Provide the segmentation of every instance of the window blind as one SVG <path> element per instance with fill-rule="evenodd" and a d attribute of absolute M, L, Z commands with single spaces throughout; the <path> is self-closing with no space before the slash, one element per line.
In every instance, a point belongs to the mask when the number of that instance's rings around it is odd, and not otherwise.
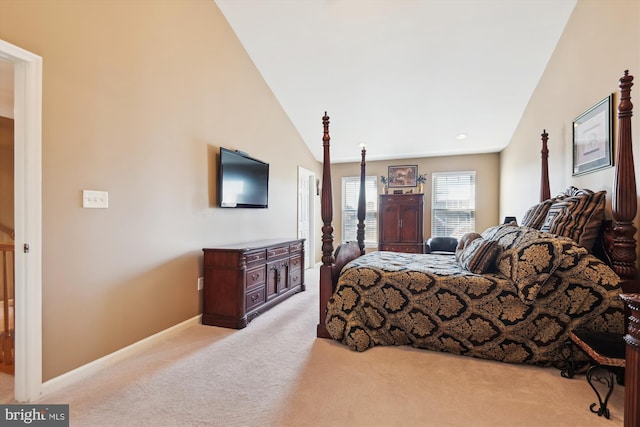
<path fill-rule="evenodd" d="M 475 231 L 475 171 L 432 173 L 432 207 L 431 236 L 450 236 L 458 238 L 462 237 L 465 233 Z"/>
<path fill-rule="evenodd" d="M 357 241 L 357 224 L 358 222 L 357 213 L 360 185 L 360 176 L 356 177 L 342 177 L 342 242 L 353 241 Z M 376 247 L 378 239 L 377 236 L 377 176 L 367 176 L 365 179 L 366 203 L 365 230 L 365 247 Z"/>

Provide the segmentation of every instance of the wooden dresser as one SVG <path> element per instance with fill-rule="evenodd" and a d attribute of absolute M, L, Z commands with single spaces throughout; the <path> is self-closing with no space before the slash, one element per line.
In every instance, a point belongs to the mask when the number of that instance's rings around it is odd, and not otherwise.
<path fill-rule="evenodd" d="M 424 253 L 423 220 L 423 206 L 424 194 L 418 193 L 413 194 L 387 194 L 379 196 L 379 244 L 378 249 L 382 251 L 389 251 L 415 253 Z"/>
<path fill-rule="evenodd" d="M 213 248 L 204 248 L 204 279 L 202 324 L 240 329 L 245 327 L 253 318 L 294 294 L 305 290 L 304 277 L 304 239 L 289 240 L 285 239 L 271 239 Z"/>

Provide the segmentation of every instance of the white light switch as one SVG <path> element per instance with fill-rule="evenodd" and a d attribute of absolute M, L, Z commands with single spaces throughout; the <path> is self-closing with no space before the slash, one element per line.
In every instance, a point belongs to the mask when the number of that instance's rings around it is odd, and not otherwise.
<path fill-rule="evenodd" d="M 108 208 L 108 192 L 104 191 L 83 190 L 83 208 Z"/>

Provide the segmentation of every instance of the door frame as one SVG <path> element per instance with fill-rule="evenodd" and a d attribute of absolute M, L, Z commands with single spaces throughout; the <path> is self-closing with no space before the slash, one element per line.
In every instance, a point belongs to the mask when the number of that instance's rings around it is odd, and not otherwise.
<path fill-rule="evenodd" d="M 0 57 L 14 64 L 14 184 L 15 270 L 15 354 L 14 396 L 17 402 L 27 402 L 36 400 L 41 396 L 42 388 L 42 131 L 42 59 L 43 58 L 0 39 Z"/>
<path fill-rule="evenodd" d="M 308 221 L 309 227 L 308 234 L 309 238 L 305 242 L 305 256 L 311 262 L 305 263 L 305 269 L 314 267 L 315 261 L 315 242 L 316 238 L 315 231 L 316 228 L 315 219 L 316 214 L 315 209 L 315 198 L 316 194 L 314 190 L 316 181 L 316 177 L 315 173 L 303 167 L 298 166 L 298 207 L 297 220 L 298 228 L 301 221 L 302 210 L 300 207 L 301 202 L 300 195 L 303 192 L 307 193 L 308 204 L 307 209 L 309 216 Z M 306 177 L 308 184 L 305 189 L 301 185 L 301 177 Z M 298 229 L 297 232 L 298 237 L 301 237 L 301 231 Z"/>

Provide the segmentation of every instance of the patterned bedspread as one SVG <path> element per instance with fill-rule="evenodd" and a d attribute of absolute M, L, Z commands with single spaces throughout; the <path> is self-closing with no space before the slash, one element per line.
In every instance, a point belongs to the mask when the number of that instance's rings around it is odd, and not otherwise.
<path fill-rule="evenodd" d="M 619 279 L 611 269 L 592 255 L 586 254 L 569 267 L 565 265 L 561 274 L 554 273 L 541 288 L 534 302 L 528 303 L 522 301 L 513 282 L 498 273 L 474 274 L 460 267 L 453 256 L 412 254 L 389 252 L 373 252 L 360 257 L 345 266 L 334 294 L 329 303 L 326 323 L 331 336 L 349 346 L 352 350 L 363 351 L 375 345 L 412 345 L 416 347 L 507 362 L 548 365 L 560 359 L 559 350 L 573 328 L 581 328 L 622 333 L 624 323 L 623 304 L 619 297 Z"/>

